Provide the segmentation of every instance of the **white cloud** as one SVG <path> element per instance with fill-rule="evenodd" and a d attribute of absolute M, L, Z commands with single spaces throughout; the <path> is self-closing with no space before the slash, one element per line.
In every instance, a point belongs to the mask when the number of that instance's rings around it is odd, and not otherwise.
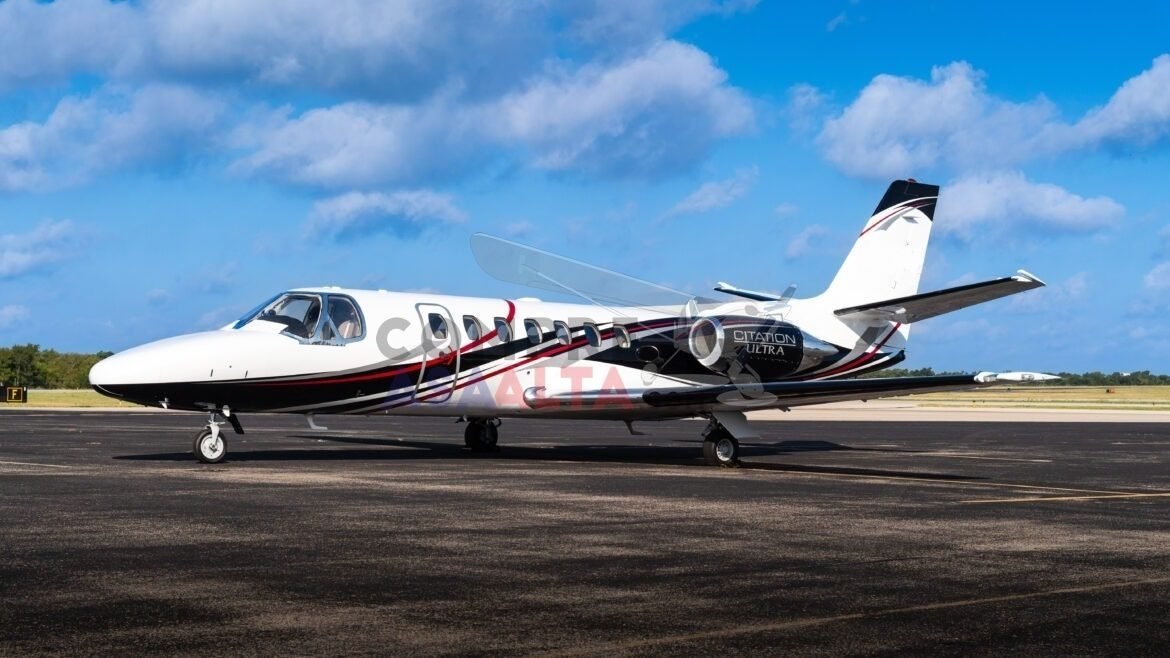
<path fill-rule="evenodd" d="M 65 250 L 75 234 L 74 225 L 68 221 L 45 221 L 28 233 L 0 235 L 0 279 L 13 278 L 38 269 L 63 259 Z"/>
<path fill-rule="evenodd" d="M 1106 105 L 1088 112 L 1074 127 L 1072 140 L 1091 145 L 1099 143 L 1108 144 L 1118 142 L 1146 145 L 1170 135 L 1170 55 L 1164 54 L 1155 59 L 1150 68 L 1125 82 L 1113 95 Z"/>
<path fill-rule="evenodd" d="M 787 92 L 787 101 L 784 108 L 783 113 L 787 118 L 791 128 L 800 133 L 809 133 L 823 120 L 828 106 L 828 96 L 814 86 L 806 83 L 799 83 L 789 88 Z"/>
<path fill-rule="evenodd" d="M 731 178 L 722 180 L 705 182 L 687 196 L 681 200 L 666 213 L 666 217 L 688 214 L 696 214 L 727 207 L 746 194 L 755 183 L 758 177 L 758 167 L 740 170 Z"/>
<path fill-rule="evenodd" d="M 455 205 L 451 197 L 426 190 L 406 190 L 389 193 L 371 193 L 351 192 L 317 202 L 314 206 L 306 227 L 310 235 L 325 235 L 340 239 L 383 232 L 406 237 L 415 236 L 430 225 L 458 223 L 466 220 L 467 215 Z"/>
<path fill-rule="evenodd" d="M 1146 289 L 1153 291 L 1170 291 L 1170 261 L 1166 261 L 1158 264 L 1143 277 L 1143 283 Z"/>
<path fill-rule="evenodd" d="M 513 238 L 520 238 L 529 236 L 534 231 L 536 227 L 533 223 L 526 220 L 521 220 L 507 224 L 503 229 L 503 233 L 507 236 Z"/>
<path fill-rule="evenodd" d="M 0 1 L 0 43 L 5 44 L 5 57 L 0 60 L 0 87 L 66 79 L 79 72 L 126 81 L 241 82 L 257 85 L 342 92 L 380 100 L 416 101 L 452 84 L 475 96 L 498 94 L 539 71 L 545 59 L 568 46 L 590 57 L 599 52 L 635 51 L 701 15 L 752 9 L 755 0 L 649 0 L 631 3 L 624 0 L 575 0 L 555 3 L 533 2 L 523 3 L 465 0 L 334 0 L 324 3 L 313 0 L 144 0 L 135 3 L 98 0 L 46 3 L 29 0 Z"/>
<path fill-rule="evenodd" d="M 32 315 L 27 307 L 20 305 L 5 305 L 0 308 L 0 329 L 5 329 L 17 323 L 27 319 Z"/>
<path fill-rule="evenodd" d="M 715 13 L 727 16 L 735 13 L 751 11 L 760 0 L 643 0 L 636 2 L 625 0 L 573 0 L 569 2 L 550 3 L 566 13 L 565 18 L 569 23 L 568 32 L 579 42 L 615 44 L 643 43 L 658 37 L 702 15 Z"/>
<path fill-rule="evenodd" d="M 833 32 L 848 21 L 847 12 L 841 12 L 829 21 L 826 25 L 826 32 Z"/>
<path fill-rule="evenodd" d="M 465 111 L 440 99 L 415 106 L 401 105 L 378 105 L 365 102 L 351 102 L 307 111 L 295 118 L 289 116 L 290 110 L 286 108 L 274 115 L 258 115 L 257 122 L 237 130 L 237 138 L 250 153 L 238 159 L 231 168 L 238 173 L 263 175 L 296 184 L 331 187 L 366 187 L 389 183 L 413 182 L 441 176 L 466 166 L 476 148 L 484 143 L 479 128 Z"/>
<path fill-rule="evenodd" d="M 127 80 L 229 81 L 357 93 L 378 98 L 420 98 L 453 79 L 471 90 L 498 87 L 512 76 L 534 71 L 548 45 L 547 26 L 552 10 L 545 6 L 447 0 L 403 0 L 391 3 L 372 0 L 334 0 L 325 4 L 311 0 L 145 0 L 140 3 L 117 3 L 101 0 L 52 3 L 12 0 L 0 4 L 0 43 L 4 43 L 6 56 L 0 64 L 0 87 L 47 80 L 58 81 L 80 72 Z M 467 51 L 482 55 L 467 58 Z"/>
<path fill-rule="evenodd" d="M 1116 225 L 1125 213 L 1124 207 L 1109 197 L 1101 196 L 1086 198 L 1072 193 L 1055 184 L 1031 182 L 1020 172 L 996 172 L 960 178 L 943 188 L 936 217 L 936 227 L 939 231 L 955 234 L 965 239 L 971 239 L 982 230 L 1011 228 L 1025 226 L 1049 232 L 1088 232 Z"/>
<path fill-rule="evenodd" d="M 784 217 L 796 215 L 800 209 L 797 204 L 790 202 L 782 202 L 775 207 L 773 211 L 777 216 Z"/>
<path fill-rule="evenodd" d="M 141 38 L 147 26 L 141 11 L 129 3 L 115 3 L 104 0 L 85 0 L 45 3 L 28 0 L 10 0 L 0 3 L 0 43 L 4 44 L 4 57 L 0 57 L 0 89 L 46 80 L 64 80 L 74 73 L 119 74 L 139 66 L 145 61 Z"/>
<path fill-rule="evenodd" d="M 99 172 L 146 164 L 158 165 L 179 162 L 209 148 L 216 139 L 216 131 L 227 107 L 221 101 L 186 87 L 152 85 L 131 92 L 119 89 L 103 89 L 87 97 L 65 97 L 43 122 L 25 121 L 0 128 L 0 190 L 50 189 L 80 182 Z"/>
<path fill-rule="evenodd" d="M 165 289 L 157 288 L 148 291 L 145 296 L 147 304 L 154 306 L 158 306 L 169 303 L 172 299 L 171 293 Z"/>
<path fill-rule="evenodd" d="M 256 149 L 235 162 L 235 171 L 268 175 L 295 183 L 333 187 L 415 183 L 458 172 L 482 160 L 492 148 L 527 153 L 534 167 L 557 172 L 577 172 L 606 177 L 649 176 L 688 168 L 704 157 L 715 140 L 751 130 L 755 116 L 749 101 L 736 89 L 726 85 L 726 76 L 702 50 L 668 40 L 615 64 L 589 64 L 570 71 L 552 71 L 529 82 L 525 88 L 488 102 L 467 104 L 443 95 L 416 106 L 354 102 L 308 111 L 297 117 L 261 117 L 257 124 L 239 132 L 241 139 Z"/>
<path fill-rule="evenodd" d="M 534 152 L 536 167 L 553 171 L 577 170 L 600 175 L 642 175 L 681 170 L 693 165 L 718 139 L 747 132 L 754 126 L 754 112 L 749 101 L 739 90 L 726 84 L 727 76 L 706 53 L 690 45 L 668 40 L 657 43 L 643 52 L 613 65 L 590 64 L 568 73 L 553 74 L 483 109 L 480 113 L 496 137 L 519 144 Z"/>
<path fill-rule="evenodd" d="M 829 228 L 823 226 L 814 224 L 805 228 L 796 235 L 787 245 L 785 251 L 785 258 L 789 260 L 793 260 L 804 256 L 812 252 L 816 242 L 830 234 Z"/>
<path fill-rule="evenodd" d="M 844 110 L 824 122 L 817 141 L 827 159 L 845 173 L 857 176 L 883 178 L 911 175 L 924 169 L 944 166 L 956 171 L 1004 167 L 1075 150 L 1105 147 L 1120 143 L 1144 147 L 1170 135 L 1170 96 L 1164 92 L 1170 82 L 1170 54 L 1155 58 L 1151 68 L 1125 82 L 1105 106 L 1092 110 L 1072 125 L 1063 121 L 1057 106 L 1042 96 L 1023 102 L 1012 102 L 988 93 L 984 74 L 963 61 L 931 69 L 930 81 L 890 75 L 877 75 Z"/>
<path fill-rule="evenodd" d="M 1056 117 L 1055 108 L 1043 97 L 1023 104 L 998 100 L 986 92 L 983 74 L 962 61 L 945 66 L 932 68 L 930 81 L 887 75 L 876 76 L 840 114 L 825 121 L 817 140 L 827 159 L 843 171 L 852 175 L 884 178 L 910 175 L 921 169 L 946 164 L 961 168 L 977 165 L 992 166 L 1017 162 L 1035 150 L 1034 144 L 1045 125 Z"/>
<path fill-rule="evenodd" d="M 0 89 L 66 83 L 82 74 L 106 81 L 104 87 L 89 95 L 64 98 L 48 116 L 0 127 L 0 190 L 44 190 L 80 183 L 106 171 L 179 162 L 208 153 L 234 160 L 233 170 L 300 185 L 341 189 L 430 184 L 497 160 L 554 172 L 603 177 L 652 177 L 688 169 L 704 157 L 716 141 L 752 130 L 756 115 L 749 100 L 703 50 L 666 38 L 670 31 L 701 15 L 751 10 L 755 0 L 650 0 L 638 3 L 610 0 L 573 0 L 562 3 L 508 3 L 462 0 L 341 0 L 325 3 L 308 0 L 145 0 L 133 4 L 93 0 L 53 3 L 0 0 L 0 39 L 6 54 L 0 61 Z M 271 87 L 309 92 L 307 98 L 342 98 L 326 107 L 249 107 L 247 98 L 268 97 Z"/>

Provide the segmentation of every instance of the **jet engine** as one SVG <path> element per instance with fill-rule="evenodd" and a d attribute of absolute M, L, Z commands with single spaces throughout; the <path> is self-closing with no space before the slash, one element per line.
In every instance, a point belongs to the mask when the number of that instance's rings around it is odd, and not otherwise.
<path fill-rule="evenodd" d="M 762 381 L 773 380 L 832 361 L 847 351 L 811 336 L 792 324 L 774 320 L 740 316 L 702 317 L 691 325 L 687 342 L 689 351 L 701 365 L 715 372 L 735 377 L 746 369 L 752 371 Z"/>

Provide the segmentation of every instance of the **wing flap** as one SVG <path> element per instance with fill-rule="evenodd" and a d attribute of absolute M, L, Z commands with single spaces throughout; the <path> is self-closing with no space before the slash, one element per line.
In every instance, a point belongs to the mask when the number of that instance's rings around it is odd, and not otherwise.
<path fill-rule="evenodd" d="M 897 322 L 904 324 L 926 319 L 985 302 L 1044 286 L 1044 281 L 1021 269 L 1016 275 L 947 289 L 835 310 L 835 315 L 846 320 L 860 320 L 874 323 Z"/>

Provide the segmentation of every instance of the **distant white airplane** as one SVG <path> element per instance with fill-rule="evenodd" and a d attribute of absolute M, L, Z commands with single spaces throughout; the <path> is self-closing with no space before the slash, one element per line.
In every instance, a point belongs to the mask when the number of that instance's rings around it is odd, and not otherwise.
<path fill-rule="evenodd" d="M 588 304 L 542 302 L 534 298 L 494 299 L 323 287 L 290 290 L 273 297 L 224 328 L 157 341 L 111 356 L 92 367 L 89 382 L 101 394 L 149 406 L 210 412 L 207 426 L 194 438 L 194 455 L 205 464 L 222 461 L 227 453 L 222 422 L 243 434 L 238 413 L 305 413 L 312 428 L 314 414 L 393 414 L 459 417 L 466 420 L 465 443 L 472 450 L 494 450 L 500 417 L 588 418 L 621 420 L 633 432 L 633 421 L 691 417 L 708 418 L 702 452 L 709 463 L 727 466 L 738 464 L 740 440 L 759 438 L 745 418 L 745 410 L 790 407 L 1054 378 L 1044 374 L 1019 372 L 945 376 L 856 379 L 860 375 L 904 361 L 911 323 L 1045 285 L 1022 269 L 1016 275 L 928 293 L 917 293 L 939 187 L 901 179 L 891 184 L 828 289 L 808 299 L 745 290 L 721 283 L 715 289 L 736 299 L 706 300 L 493 237 L 476 234 L 471 243 L 480 266 L 497 278 L 582 296 Z"/>

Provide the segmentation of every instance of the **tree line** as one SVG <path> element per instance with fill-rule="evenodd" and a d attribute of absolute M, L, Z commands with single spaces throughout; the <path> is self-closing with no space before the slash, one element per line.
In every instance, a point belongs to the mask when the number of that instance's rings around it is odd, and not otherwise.
<path fill-rule="evenodd" d="M 94 364 L 113 353 L 104 351 L 92 354 L 59 352 L 55 350 L 43 350 L 37 344 L 25 344 L 0 349 L 0 383 L 11 386 L 25 386 L 30 388 L 66 389 L 89 388 L 88 372 Z M 1032 383 L 1038 386 L 1116 386 L 1139 385 L 1170 385 L 1170 375 L 1160 375 L 1147 370 L 1127 373 L 1118 372 L 1106 373 L 1096 371 L 1084 373 L 1059 372 L 1060 380 Z M 893 368 L 863 375 L 863 377 L 895 377 L 964 374 L 956 372 L 936 372 L 931 368 L 907 369 Z"/>
<path fill-rule="evenodd" d="M 89 388 L 88 373 L 91 367 L 102 359 L 112 354 L 112 352 L 100 352 L 93 354 L 59 352 L 55 350 L 42 350 L 37 344 L 25 344 L 0 349 L 0 383 L 10 386 L 22 386 L 30 388 L 67 389 Z"/>

